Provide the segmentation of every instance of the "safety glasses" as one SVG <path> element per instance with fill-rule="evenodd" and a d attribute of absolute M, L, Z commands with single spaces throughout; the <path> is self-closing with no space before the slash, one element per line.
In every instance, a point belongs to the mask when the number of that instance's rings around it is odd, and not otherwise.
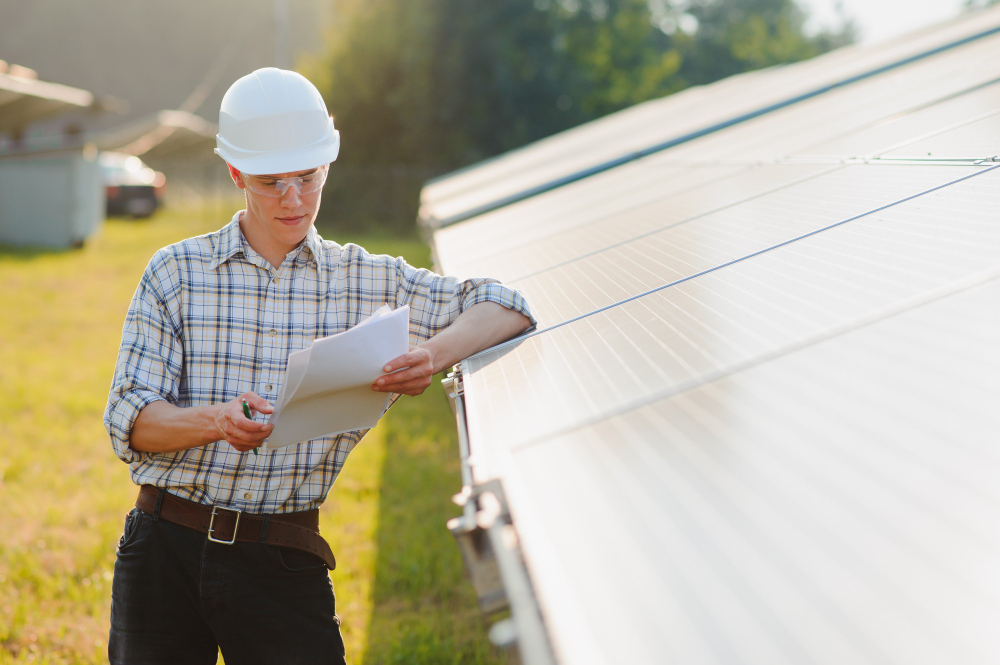
<path fill-rule="evenodd" d="M 276 178 L 271 176 L 242 174 L 244 182 L 248 189 L 261 196 L 278 198 L 284 195 L 293 186 L 299 195 L 311 194 L 321 189 L 324 185 L 327 177 L 329 164 L 324 166 L 308 174 L 302 176 L 286 178 Z"/>

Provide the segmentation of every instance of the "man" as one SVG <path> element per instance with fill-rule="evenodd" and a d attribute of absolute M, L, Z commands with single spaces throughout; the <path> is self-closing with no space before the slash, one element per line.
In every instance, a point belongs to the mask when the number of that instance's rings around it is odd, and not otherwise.
<path fill-rule="evenodd" d="M 478 351 L 517 335 L 534 323 L 522 296 L 490 279 L 456 280 L 413 268 L 400 258 L 371 255 L 356 245 L 341 246 L 321 238 L 313 227 L 329 165 L 339 153 L 339 135 L 316 88 L 297 73 L 270 68 L 257 71 L 235 82 L 222 101 L 217 153 L 226 160 L 234 183 L 245 192 L 246 207 L 223 229 L 160 249 L 145 270 L 126 317 L 121 347 L 104 420 L 116 454 L 129 465 L 133 481 L 142 488 L 135 508 L 128 515 L 118 551 L 113 581 L 109 656 L 112 663 L 215 663 L 219 647 L 229 665 L 345 662 L 328 569 L 334 566 L 332 551 L 318 534 L 318 510 L 363 431 L 318 439 L 274 450 L 258 450 L 273 428 L 265 421 L 281 388 L 288 354 L 324 337 L 350 328 L 384 304 L 410 307 L 410 352 L 388 363 L 372 390 L 409 395 L 419 395 L 431 382 L 433 374 Z"/>

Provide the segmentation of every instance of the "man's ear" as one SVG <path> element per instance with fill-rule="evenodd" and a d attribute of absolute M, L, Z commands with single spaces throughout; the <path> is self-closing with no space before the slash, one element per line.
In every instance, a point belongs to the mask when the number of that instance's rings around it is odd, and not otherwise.
<path fill-rule="evenodd" d="M 239 189 L 245 189 L 245 184 L 241 172 L 227 162 L 227 166 L 228 166 L 231 177 L 234 182 Z"/>

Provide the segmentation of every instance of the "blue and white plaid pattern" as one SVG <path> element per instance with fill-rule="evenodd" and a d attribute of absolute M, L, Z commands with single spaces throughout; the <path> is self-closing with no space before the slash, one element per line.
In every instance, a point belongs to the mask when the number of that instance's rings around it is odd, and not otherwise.
<path fill-rule="evenodd" d="M 315 339 L 348 330 L 385 303 L 395 307 L 410 305 L 410 344 L 419 344 L 444 329 L 464 310 L 480 302 L 495 302 L 532 318 L 523 296 L 492 279 L 459 280 L 412 267 L 401 258 L 370 254 L 356 244 L 339 245 L 321 238 L 313 228 L 303 243 L 275 269 L 247 244 L 238 224 L 239 212 L 228 225 L 216 232 L 186 240 L 158 251 L 147 266 L 129 307 L 104 421 L 117 457 L 128 463 L 135 484 L 151 484 L 187 499 L 254 512 L 278 513 L 312 509 L 322 504 L 349 455 L 367 430 L 309 441 L 260 454 L 240 453 L 223 441 L 174 453 L 143 453 L 129 447 L 129 433 L 142 407 L 160 399 L 184 408 L 230 401 L 249 389 L 275 404 L 281 387 L 289 353 L 306 347 Z"/>

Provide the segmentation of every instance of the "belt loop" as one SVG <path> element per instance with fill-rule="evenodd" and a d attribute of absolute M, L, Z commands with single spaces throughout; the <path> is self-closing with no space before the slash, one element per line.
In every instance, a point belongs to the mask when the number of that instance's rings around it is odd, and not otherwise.
<path fill-rule="evenodd" d="M 160 517 L 161 510 L 163 497 L 165 490 L 161 488 L 158 488 L 152 517 L 153 521 L 158 521 Z"/>
<path fill-rule="evenodd" d="M 262 517 L 262 522 L 258 543 L 266 543 L 266 539 L 269 525 L 270 518 L 270 514 L 264 514 Z"/>

